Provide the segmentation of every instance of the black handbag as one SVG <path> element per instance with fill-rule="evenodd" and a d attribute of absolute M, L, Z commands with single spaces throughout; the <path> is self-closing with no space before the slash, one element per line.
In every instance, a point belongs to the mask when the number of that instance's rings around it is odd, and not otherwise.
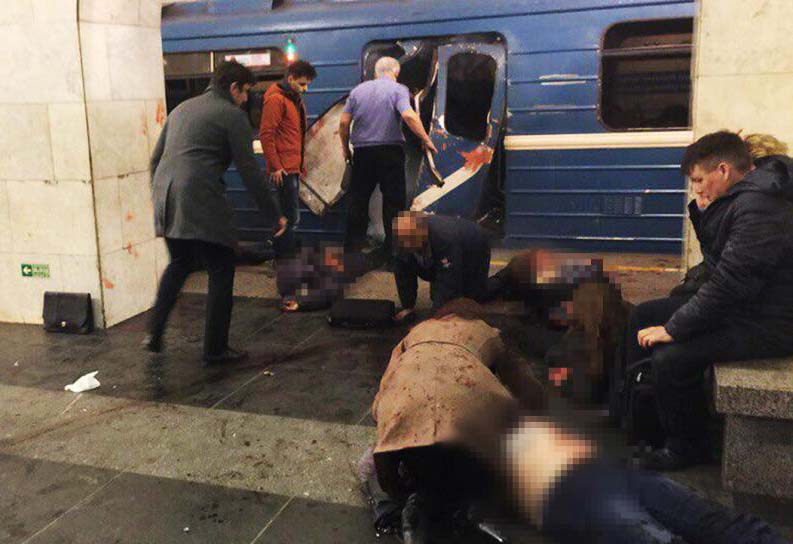
<path fill-rule="evenodd" d="M 382 328 L 394 325 L 395 305 L 393 301 L 387 300 L 365 299 L 339 299 L 332 307 L 328 316 L 330 326 L 359 329 Z"/>
<path fill-rule="evenodd" d="M 44 297 L 43 315 L 44 329 L 49 332 L 60 332 L 76 334 L 87 334 L 93 331 L 94 325 L 91 297 L 89 293 L 77 293 L 45 292 Z"/>

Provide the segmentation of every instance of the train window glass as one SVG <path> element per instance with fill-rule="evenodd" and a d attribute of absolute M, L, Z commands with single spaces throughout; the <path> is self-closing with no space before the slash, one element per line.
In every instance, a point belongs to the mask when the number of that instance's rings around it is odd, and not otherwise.
<path fill-rule="evenodd" d="M 212 72 L 210 55 L 207 51 L 206 53 L 174 53 L 164 55 L 164 72 L 166 78 L 186 77 L 197 76 L 208 74 Z"/>
<path fill-rule="evenodd" d="M 611 27 L 604 35 L 601 72 L 601 94 L 599 108 L 601 120 L 608 128 L 616 130 L 674 128 L 689 128 L 691 84 L 690 76 L 693 26 L 693 19 L 689 18 L 671 19 L 620 23 Z"/>
<path fill-rule="evenodd" d="M 445 127 L 451 134 L 472 140 L 484 140 L 487 136 L 488 121 L 495 85 L 496 61 L 490 56 L 477 53 L 458 53 L 450 58 L 448 64 L 447 90 L 445 116 Z"/>
<path fill-rule="evenodd" d="M 278 78 L 282 77 L 286 67 L 286 58 L 283 52 L 276 48 L 262 48 L 258 49 L 220 51 L 214 53 L 214 65 L 216 66 L 221 62 L 233 59 L 247 67 L 258 76 L 270 75 Z"/>
<path fill-rule="evenodd" d="M 195 77 L 170 79 L 166 79 L 165 83 L 166 97 L 166 106 L 169 113 L 182 102 L 188 99 L 203 93 L 209 85 L 210 81 L 210 77 L 206 75 L 203 77 Z"/>

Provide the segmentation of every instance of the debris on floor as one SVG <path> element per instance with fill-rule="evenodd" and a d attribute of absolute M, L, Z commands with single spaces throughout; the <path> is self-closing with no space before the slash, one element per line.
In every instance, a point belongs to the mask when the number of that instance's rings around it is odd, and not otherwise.
<path fill-rule="evenodd" d="M 92 390 L 98 388 L 101 384 L 95 377 L 98 371 L 94 371 L 80 377 L 80 378 L 73 383 L 65 386 L 64 390 L 76 393 Z"/>

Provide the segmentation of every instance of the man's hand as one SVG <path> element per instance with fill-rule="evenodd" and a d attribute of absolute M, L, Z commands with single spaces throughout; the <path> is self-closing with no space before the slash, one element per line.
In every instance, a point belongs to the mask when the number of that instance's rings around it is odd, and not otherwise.
<path fill-rule="evenodd" d="M 674 342 L 673 338 L 666 330 L 664 326 L 653 326 L 640 330 L 637 335 L 637 339 L 640 346 L 645 349 L 661 343 L 669 343 Z"/>
<path fill-rule="evenodd" d="M 427 139 L 422 144 L 425 151 L 428 151 L 434 154 L 437 154 L 437 149 L 434 145 L 431 139 Z"/>
<path fill-rule="evenodd" d="M 283 176 L 288 175 L 286 171 L 280 168 L 279 170 L 272 172 L 270 176 L 270 179 L 277 187 L 281 187 L 283 183 Z"/>
<path fill-rule="evenodd" d="M 411 320 L 415 318 L 415 313 L 414 309 L 410 308 L 411 309 L 404 309 L 397 313 L 394 317 L 394 321 L 397 323 L 403 323 Z"/>
<path fill-rule="evenodd" d="M 342 150 L 345 160 L 347 163 L 351 163 L 352 159 L 352 154 L 350 150 L 349 146 L 342 146 Z"/>
<path fill-rule="evenodd" d="M 274 237 L 277 238 L 281 236 L 285 231 L 287 227 L 288 222 L 286 218 L 287 217 L 279 217 L 278 224 L 279 229 L 275 232 Z"/>

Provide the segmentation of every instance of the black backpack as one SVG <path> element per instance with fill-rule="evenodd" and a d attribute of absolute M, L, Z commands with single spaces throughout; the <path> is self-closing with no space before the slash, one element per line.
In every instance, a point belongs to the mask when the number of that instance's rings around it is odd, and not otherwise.
<path fill-rule="evenodd" d="M 651 358 L 645 358 L 625 368 L 623 376 L 615 376 L 611 393 L 609 410 L 611 419 L 627 432 L 630 443 L 635 444 L 643 443 L 656 448 L 663 447 L 666 436 L 661 424 L 657 409 Z"/>

